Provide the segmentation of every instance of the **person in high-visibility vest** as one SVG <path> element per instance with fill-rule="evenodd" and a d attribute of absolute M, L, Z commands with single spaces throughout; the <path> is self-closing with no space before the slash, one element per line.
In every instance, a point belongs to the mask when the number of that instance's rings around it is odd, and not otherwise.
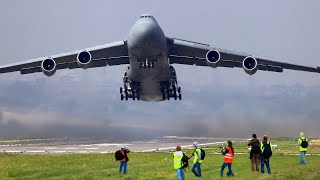
<path fill-rule="evenodd" d="M 181 152 L 181 147 L 179 146 L 176 147 L 176 152 L 173 153 L 174 164 L 174 168 L 176 171 L 177 176 L 178 180 L 184 180 L 184 170 L 182 161 L 183 155 L 182 150 Z"/>
<path fill-rule="evenodd" d="M 232 146 L 232 142 L 231 141 L 227 141 L 227 146 L 222 149 L 221 152 L 225 157 L 224 156 L 224 161 L 221 168 L 220 175 L 222 178 L 224 170 L 227 165 L 228 167 L 228 171 L 227 176 L 234 176 L 234 173 L 232 171 L 232 166 L 234 155 L 234 151 Z"/>
<path fill-rule="evenodd" d="M 264 135 L 263 140 L 260 144 L 261 152 L 260 161 L 261 173 L 264 173 L 264 164 L 266 165 L 268 174 L 271 174 L 270 162 L 270 158 L 272 155 L 272 145 L 268 139 L 267 135 Z"/>
<path fill-rule="evenodd" d="M 303 132 L 300 132 L 300 138 L 298 140 L 299 149 L 301 156 L 300 164 L 304 165 L 306 164 L 306 160 L 305 156 L 307 149 L 308 144 L 308 140 L 305 136 Z"/>
<path fill-rule="evenodd" d="M 193 165 L 191 169 L 191 170 L 195 175 L 196 177 L 200 177 L 202 176 L 201 171 L 201 162 L 202 164 L 201 155 L 201 151 L 200 146 L 199 148 L 197 142 L 194 142 L 193 145 L 195 149 L 194 150 L 192 155 L 191 154 L 191 158 L 193 156 L 194 157 L 193 161 Z"/>

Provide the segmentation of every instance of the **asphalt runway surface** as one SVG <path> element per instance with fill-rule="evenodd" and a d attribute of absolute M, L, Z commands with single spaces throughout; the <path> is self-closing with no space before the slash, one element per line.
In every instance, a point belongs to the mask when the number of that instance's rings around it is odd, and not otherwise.
<path fill-rule="evenodd" d="M 130 141 L 119 143 L 108 143 L 103 140 L 94 140 L 91 142 L 90 140 L 82 141 L 75 141 L 67 142 L 59 140 L 48 141 L 38 142 L 32 142 L 25 141 L 21 143 L 17 142 L 1 143 L 0 146 L 0 153 L 13 153 L 36 154 L 83 154 L 83 153 L 87 154 L 91 153 L 95 154 L 106 153 L 113 153 L 117 150 L 124 146 L 129 149 L 133 152 L 146 152 L 165 151 L 169 151 L 174 150 L 177 145 L 181 146 L 183 148 L 193 148 L 193 142 L 197 141 L 200 146 L 205 146 L 209 145 L 218 144 L 225 145 L 226 139 L 218 138 L 198 138 L 178 137 L 174 137 L 166 138 L 161 137 L 156 139 L 145 141 Z"/>

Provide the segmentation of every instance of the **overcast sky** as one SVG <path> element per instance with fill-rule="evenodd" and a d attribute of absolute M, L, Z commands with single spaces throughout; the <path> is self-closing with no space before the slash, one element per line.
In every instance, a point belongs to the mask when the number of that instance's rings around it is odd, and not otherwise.
<path fill-rule="evenodd" d="M 266 133 L 272 136 L 297 136 L 301 130 L 308 136 L 320 136 L 318 128 L 320 124 L 320 74 L 286 70 L 282 73 L 263 72 L 259 71 L 254 76 L 249 76 L 241 69 L 215 68 L 174 65 L 183 94 L 183 101 L 147 102 L 120 102 L 119 88 L 122 84 L 122 77 L 125 66 L 57 71 L 55 75 L 50 78 L 41 73 L 22 76 L 18 73 L 0 74 L 0 138 L 11 137 L 106 137 L 118 134 L 125 136 L 143 136 L 147 137 L 164 135 L 239 137 L 250 137 L 253 132 L 261 136 Z M 311 66 L 320 66 L 319 54 L 320 50 L 320 20 L 319 1 L 278 0 L 264 1 L 214 1 L 210 0 L 194 1 L 94 1 L 64 0 L 46 1 L 35 0 L 23 1 L 10 0 L 1 2 L 0 13 L 0 39 L 1 65 L 103 44 L 126 39 L 130 28 L 142 13 L 150 13 L 155 17 L 167 36 L 205 43 L 217 47 L 246 53 L 279 61 Z"/>

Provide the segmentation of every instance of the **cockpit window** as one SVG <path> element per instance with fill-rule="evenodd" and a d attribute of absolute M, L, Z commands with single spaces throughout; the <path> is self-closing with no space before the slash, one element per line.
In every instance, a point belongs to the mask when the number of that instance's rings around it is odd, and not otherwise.
<path fill-rule="evenodd" d="M 140 16 L 140 18 L 152 18 L 152 16 L 148 15 L 144 15 Z"/>

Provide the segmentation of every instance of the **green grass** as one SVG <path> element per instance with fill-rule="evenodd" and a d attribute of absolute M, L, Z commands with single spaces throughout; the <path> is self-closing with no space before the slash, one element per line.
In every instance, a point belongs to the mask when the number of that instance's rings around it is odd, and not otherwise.
<path fill-rule="evenodd" d="M 13 154 L 0 154 L 0 178 L 3 179 L 176 179 L 176 175 L 173 166 L 173 162 L 172 153 L 165 152 L 143 153 L 134 153 L 132 151 L 129 155 L 130 160 L 128 163 L 128 175 L 123 175 L 118 172 L 119 162 L 114 161 L 114 154 L 84 154 L 62 155 L 35 155 Z M 233 165 L 233 170 L 236 176 L 229 179 L 303 179 L 320 179 L 320 156 L 307 156 L 307 165 L 303 166 L 299 165 L 300 156 L 286 156 L 275 153 L 270 159 L 272 175 L 251 172 L 250 165 L 249 154 L 237 155 L 236 153 Z M 219 149 L 217 145 L 212 147 L 206 147 L 206 158 L 202 165 L 202 169 L 203 179 L 220 179 L 219 174 L 223 159 L 223 155 L 211 154 Z M 288 145 L 287 152 L 297 152 L 297 146 L 289 146 L 292 141 L 279 141 L 278 145 Z M 245 143 L 237 143 L 234 146 L 236 152 L 246 152 L 247 147 Z M 188 168 L 185 174 L 186 179 L 196 179 Z M 184 149 L 189 156 L 192 151 L 191 149 Z"/>

